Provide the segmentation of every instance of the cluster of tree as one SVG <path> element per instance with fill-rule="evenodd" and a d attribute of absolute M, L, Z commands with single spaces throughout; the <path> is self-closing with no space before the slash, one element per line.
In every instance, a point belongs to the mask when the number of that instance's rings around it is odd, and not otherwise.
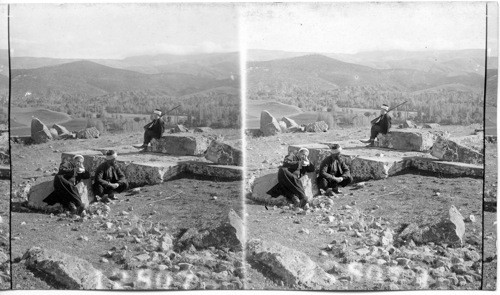
<path fill-rule="evenodd" d="M 396 90 L 386 90 L 371 86 L 360 86 L 331 90 L 297 89 L 291 89 L 287 92 L 274 90 L 266 91 L 250 92 L 248 98 L 256 100 L 272 100 L 300 107 L 305 111 L 312 111 L 319 112 L 326 111 L 332 113 L 340 121 L 339 114 L 343 112 L 338 108 L 359 108 L 378 109 L 383 102 L 391 106 L 407 101 L 407 103 L 396 111 L 413 113 L 408 118 L 419 122 L 449 124 L 467 124 L 483 122 L 483 106 L 484 102 L 482 93 L 455 89 L 439 89 L 409 93 Z M 345 122 L 356 120 L 360 122 L 365 120 L 352 114 L 345 117 Z M 404 118 L 401 114 L 392 115 L 397 118 Z"/>
<path fill-rule="evenodd" d="M 93 122 L 101 121 L 97 127 L 101 127 L 105 130 L 116 130 L 131 131 L 139 128 L 137 124 L 143 124 L 132 118 L 117 117 L 116 113 L 141 114 L 148 117 L 155 108 L 172 115 L 180 115 L 188 117 L 186 124 L 190 126 L 208 126 L 214 128 L 240 128 L 241 124 L 240 105 L 240 100 L 238 95 L 227 93 L 205 91 L 205 92 L 179 98 L 167 95 L 161 92 L 145 91 L 125 91 L 94 97 L 86 97 L 79 95 L 71 96 L 67 95 L 60 99 L 56 98 L 39 98 L 29 97 L 13 101 L 12 105 L 18 107 L 41 107 L 68 114 L 75 118 L 85 118 L 94 119 Z M 167 112 L 177 106 L 174 111 Z"/>

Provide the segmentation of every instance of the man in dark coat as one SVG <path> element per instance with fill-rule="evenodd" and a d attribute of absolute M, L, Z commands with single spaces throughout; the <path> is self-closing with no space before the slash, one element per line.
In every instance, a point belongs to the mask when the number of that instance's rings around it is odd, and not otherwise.
<path fill-rule="evenodd" d="M 84 158 L 80 155 L 75 155 L 72 161 L 65 160 L 60 166 L 57 174 L 54 179 L 54 191 L 47 197 L 43 201 L 49 205 L 53 205 L 59 202 L 64 208 L 69 209 L 74 213 L 81 214 L 85 208 L 78 191 L 76 185 L 84 179 L 90 179 L 90 173 L 86 171 L 83 165 Z"/>
<path fill-rule="evenodd" d="M 349 168 L 344 161 L 339 158 L 342 149 L 339 144 L 335 144 L 331 147 L 332 151 L 332 154 L 322 161 L 319 170 L 319 175 L 317 179 L 318 185 L 319 188 L 327 191 L 327 193 L 331 191 L 336 194 L 341 194 L 341 191 L 337 188 L 340 186 L 344 187 L 351 183 L 352 179 Z"/>
<path fill-rule="evenodd" d="M 373 147 L 374 145 L 374 141 L 377 136 L 379 133 L 386 134 L 388 133 L 391 127 L 391 118 L 389 114 L 387 113 L 389 109 L 389 107 L 385 104 L 384 103 L 381 107 L 380 115 L 374 123 L 372 124 L 371 131 L 370 139 L 366 141 L 361 141 L 364 143 L 369 143 L 368 147 Z"/>
<path fill-rule="evenodd" d="M 128 188 L 128 184 L 125 175 L 121 169 L 116 165 L 116 160 L 117 154 L 114 150 L 110 150 L 106 152 L 106 161 L 97 167 L 95 174 L 94 183 L 94 193 L 98 200 L 100 199 L 104 202 L 108 202 L 110 198 L 112 200 L 117 199 L 116 195 L 122 192 Z"/>
<path fill-rule="evenodd" d="M 164 131 L 164 127 L 163 122 L 161 119 L 161 115 L 162 115 L 161 111 L 157 109 L 156 108 L 151 116 L 152 121 L 143 127 L 145 128 L 143 144 L 140 146 L 133 146 L 140 149 L 147 148 L 150 142 L 153 138 L 157 139 L 161 138 L 162 135 Z"/>
<path fill-rule="evenodd" d="M 283 164 L 278 171 L 278 183 L 270 190 L 266 193 L 273 197 L 277 197 L 281 195 L 285 196 L 286 198 L 296 206 L 304 207 L 308 202 L 308 198 L 306 195 L 300 179 L 306 172 L 315 172 L 315 168 L 308 159 L 309 150 L 305 148 L 301 148 L 296 154 L 292 153 L 284 158 Z"/>

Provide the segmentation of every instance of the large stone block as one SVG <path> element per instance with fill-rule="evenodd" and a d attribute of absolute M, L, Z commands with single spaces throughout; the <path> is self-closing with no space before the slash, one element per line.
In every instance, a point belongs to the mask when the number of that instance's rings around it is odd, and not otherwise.
<path fill-rule="evenodd" d="M 269 112 L 265 110 L 261 112 L 260 123 L 260 129 L 264 136 L 271 136 L 277 134 L 281 132 L 281 130 L 280 126 L 278 122 Z"/>
<path fill-rule="evenodd" d="M 242 151 L 228 144 L 213 140 L 206 151 L 205 156 L 206 159 L 215 163 L 223 165 L 229 165 L 242 166 L 243 159 L 242 156 Z"/>
<path fill-rule="evenodd" d="M 254 180 L 251 187 L 251 192 L 250 199 L 260 202 L 266 203 L 273 204 L 274 202 L 279 203 L 283 202 L 284 198 L 274 198 L 266 193 L 278 183 L 278 177 L 277 179 L 278 170 L 276 172 L 264 175 Z M 306 195 L 310 200 L 314 196 L 318 194 L 319 191 L 316 180 L 317 177 L 315 172 L 310 172 L 312 173 L 307 173 L 299 179 L 303 186 Z"/>
<path fill-rule="evenodd" d="M 50 131 L 49 128 L 38 119 L 34 117 L 33 116 L 31 123 L 31 138 L 32 140 L 35 144 L 44 143 L 53 139 Z"/>
<path fill-rule="evenodd" d="M 131 162 L 126 164 L 124 172 L 126 176 L 128 182 L 131 187 L 136 187 L 140 186 L 149 185 L 159 184 L 163 182 L 176 176 L 184 171 L 184 167 L 175 162 L 168 163 L 166 162 L 155 162 L 151 163 L 139 162 Z"/>
<path fill-rule="evenodd" d="M 306 132 L 325 132 L 328 130 L 328 126 L 326 122 L 322 121 L 317 121 L 319 122 L 314 122 L 307 124 L 305 128 Z"/>
<path fill-rule="evenodd" d="M 69 289 L 112 289 L 116 285 L 108 279 L 101 271 L 94 268 L 90 262 L 55 250 L 32 247 L 24 254 L 22 258 L 25 262 L 26 267 L 46 274 L 50 276 L 52 280 Z"/>
<path fill-rule="evenodd" d="M 379 134 L 377 138 L 378 140 L 377 146 L 381 147 L 405 151 L 414 151 L 425 152 L 430 150 L 436 140 L 436 136 L 430 132 L 426 131 L 412 129 L 410 130 L 396 130 L 392 131 L 385 135 Z"/>
<path fill-rule="evenodd" d="M 384 179 L 399 172 L 400 172 L 409 167 L 409 163 L 402 158 L 394 157 L 375 157 L 359 156 L 358 154 L 346 152 L 339 157 L 344 160 L 349 167 L 354 181 L 363 181 L 373 179 Z"/>
<path fill-rule="evenodd" d="M 219 178 L 227 180 L 238 180 L 242 179 L 243 175 L 243 167 L 239 166 L 216 165 L 214 164 L 203 162 L 194 161 L 190 162 L 182 163 L 185 168 L 185 172 L 194 174 L 196 175 L 214 177 Z"/>
<path fill-rule="evenodd" d="M 268 191 L 277 184 L 278 184 L 277 171 L 272 173 L 264 175 L 255 179 L 251 187 L 251 199 L 257 201 L 262 202 L 266 202 L 270 200 L 271 196 L 267 194 Z"/>
<path fill-rule="evenodd" d="M 296 153 L 301 148 L 307 148 L 309 151 L 309 159 L 312 164 L 315 165 L 316 169 L 319 169 L 319 166 L 324 159 L 330 155 L 331 155 L 331 150 L 328 145 L 315 143 L 311 143 L 313 144 L 306 144 L 290 145 L 288 148 L 288 153 L 292 153 L 290 152 Z"/>
<path fill-rule="evenodd" d="M 151 141 L 151 145 L 148 150 L 152 152 L 168 154 L 173 155 L 187 155 L 200 156 L 204 154 L 210 144 L 215 138 L 212 136 L 207 136 L 200 134 L 193 134 L 191 135 L 169 135 L 163 136 L 159 139 L 154 139 Z"/>
<path fill-rule="evenodd" d="M 86 139 L 97 138 L 100 136 L 100 132 L 94 127 L 90 127 L 90 128 L 83 129 L 76 132 L 76 137 L 80 139 Z"/>
<path fill-rule="evenodd" d="M 65 135 L 69 135 L 72 133 L 63 126 L 58 124 L 53 124 L 52 128 L 56 130 L 59 136 Z"/>
<path fill-rule="evenodd" d="M 146 154 L 142 155 L 136 153 L 136 155 L 124 154 L 119 154 L 116 160 L 116 164 L 125 174 L 128 182 L 131 187 L 159 184 L 166 180 L 170 179 L 185 171 L 185 167 L 181 165 L 178 159 L 166 156 L 159 158 L 152 158 Z M 85 150 L 84 151 L 66 152 L 62 154 L 62 161 L 72 159 L 75 155 L 79 154 L 84 157 L 84 168 L 89 171 L 93 177 L 98 166 L 106 161 L 102 151 Z"/>
<path fill-rule="evenodd" d="M 355 181 L 362 181 L 372 179 L 382 179 L 399 172 L 408 167 L 410 163 L 406 161 L 401 157 L 388 157 L 366 156 L 359 150 L 349 150 L 345 149 L 340 157 L 349 166 L 352 176 Z M 303 147 L 308 148 L 309 152 L 309 159 L 315 166 L 317 171 L 318 170 L 322 161 L 327 157 L 331 155 L 331 150 L 327 144 L 303 144 L 301 145 L 291 145 L 288 149 L 289 152 L 296 152 Z"/>
<path fill-rule="evenodd" d="M 287 287 L 293 287 L 302 286 L 311 289 L 336 289 L 336 280 L 334 276 L 327 273 L 313 261 L 304 253 L 284 246 L 275 242 L 269 242 L 256 239 L 252 239 L 247 244 L 247 254 L 251 260 L 257 261 L 261 264 L 266 265 L 271 272 L 282 280 Z"/>
<path fill-rule="evenodd" d="M 484 164 L 484 158 L 483 154 L 476 150 L 472 148 L 456 142 L 461 140 L 448 139 L 443 137 L 438 137 L 432 147 L 431 154 L 436 157 L 445 161 L 458 162 L 473 164 Z M 461 139 L 462 141 L 466 141 L 466 139 Z"/>
<path fill-rule="evenodd" d="M 449 162 L 436 160 L 425 158 L 412 158 L 411 161 L 411 166 L 416 169 L 424 171 L 431 172 L 444 175 L 460 177 L 475 177 L 482 178 L 484 174 L 484 165 L 478 165 L 455 162 Z"/>
<path fill-rule="evenodd" d="M 300 125 L 293 120 L 293 119 L 286 117 L 284 117 L 280 120 L 283 121 L 285 123 L 287 128 L 296 127 Z"/>
<path fill-rule="evenodd" d="M 48 180 L 32 186 L 28 194 L 28 207 L 36 209 L 45 209 L 49 207 L 43 200 L 51 193 L 54 191 L 53 180 Z M 89 179 L 81 182 L 77 184 L 77 188 L 83 204 L 87 207 L 91 203 L 95 200 L 92 190 L 91 180 Z"/>

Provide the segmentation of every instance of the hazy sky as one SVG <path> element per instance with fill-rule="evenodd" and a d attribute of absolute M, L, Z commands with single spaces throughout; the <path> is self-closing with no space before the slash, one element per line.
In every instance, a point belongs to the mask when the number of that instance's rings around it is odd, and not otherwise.
<path fill-rule="evenodd" d="M 190 4 L 25 4 L 11 5 L 11 47 L 13 56 L 29 56 L 63 58 L 121 58 L 133 55 L 168 53 L 175 53 L 179 54 L 236 51 L 238 44 L 238 20 L 234 5 L 228 4 L 206 5 Z"/>
<path fill-rule="evenodd" d="M 7 29 L 7 5 L 4 5 L 0 4 L 0 49 L 6 49 L 8 48 Z"/>
<path fill-rule="evenodd" d="M 245 13 L 248 48 L 295 51 L 345 53 L 355 53 L 361 51 L 400 49 L 405 50 L 448 49 L 485 48 L 485 3 L 426 3 L 419 3 L 331 3 L 309 4 L 250 4 Z"/>

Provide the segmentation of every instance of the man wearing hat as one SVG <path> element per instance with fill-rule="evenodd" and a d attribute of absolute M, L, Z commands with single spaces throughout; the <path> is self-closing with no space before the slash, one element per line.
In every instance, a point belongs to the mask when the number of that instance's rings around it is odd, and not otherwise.
<path fill-rule="evenodd" d="M 374 145 L 374 141 L 377 136 L 379 133 L 386 134 L 388 133 L 391 127 L 391 118 L 389 114 L 388 113 L 389 108 L 387 104 L 383 104 L 380 111 L 380 115 L 372 125 L 370 139 L 365 141 L 361 141 L 364 143 L 369 143 L 368 147 L 373 147 Z"/>
<path fill-rule="evenodd" d="M 302 148 L 296 153 L 292 153 L 284 158 L 283 164 L 278 171 L 278 183 L 266 193 L 273 197 L 284 196 L 296 206 L 304 207 L 308 201 L 306 194 L 300 179 L 306 172 L 314 172 L 315 168 L 308 159 L 309 151 L 307 148 Z"/>
<path fill-rule="evenodd" d="M 128 188 L 128 184 L 123 172 L 116 164 L 117 153 L 111 149 L 106 152 L 106 161 L 97 167 L 95 174 L 94 183 L 94 193 L 97 199 L 100 199 L 104 202 L 108 202 L 110 198 L 112 200 L 117 199 L 116 195 L 122 192 Z"/>
<path fill-rule="evenodd" d="M 339 158 L 341 153 L 342 149 L 339 144 L 335 144 L 331 146 L 331 150 L 332 154 L 322 161 L 319 170 L 319 175 L 317 179 L 318 187 L 328 192 L 332 191 L 333 193 L 337 194 L 341 194 L 341 191 L 337 188 L 340 186 L 344 187 L 351 183 L 352 179 L 349 168 L 345 162 Z"/>
<path fill-rule="evenodd" d="M 74 213 L 81 214 L 85 208 L 78 191 L 76 185 L 84 179 L 90 179 L 90 173 L 86 171 L 83 165 L 84 159 L 82 155 L 75 155 L 71 161 L 65 160 L 61 164 L 58 172 L 54 179 L 54 191 L 47 197 L 43 201 L 49 205 L 53 205 L 59 202 L 64 208 L 69 209 Z"/>
<path fill-rule="evenodd" d="M 144 134 L 144 140 L 142 145 L 140 146 L 133 146 L 140 149 L 146 148 L 149 144 L 150 142 L 153 138 L 157 139 L 161 138 L 162 135 L 164 131 L 164 127 L 163 123 L 161 119 L 162 112 L 160 110 L 156 109 L 155 109 L 151 115 L 151 122 L 144 126 L 145 131 Z"/>

